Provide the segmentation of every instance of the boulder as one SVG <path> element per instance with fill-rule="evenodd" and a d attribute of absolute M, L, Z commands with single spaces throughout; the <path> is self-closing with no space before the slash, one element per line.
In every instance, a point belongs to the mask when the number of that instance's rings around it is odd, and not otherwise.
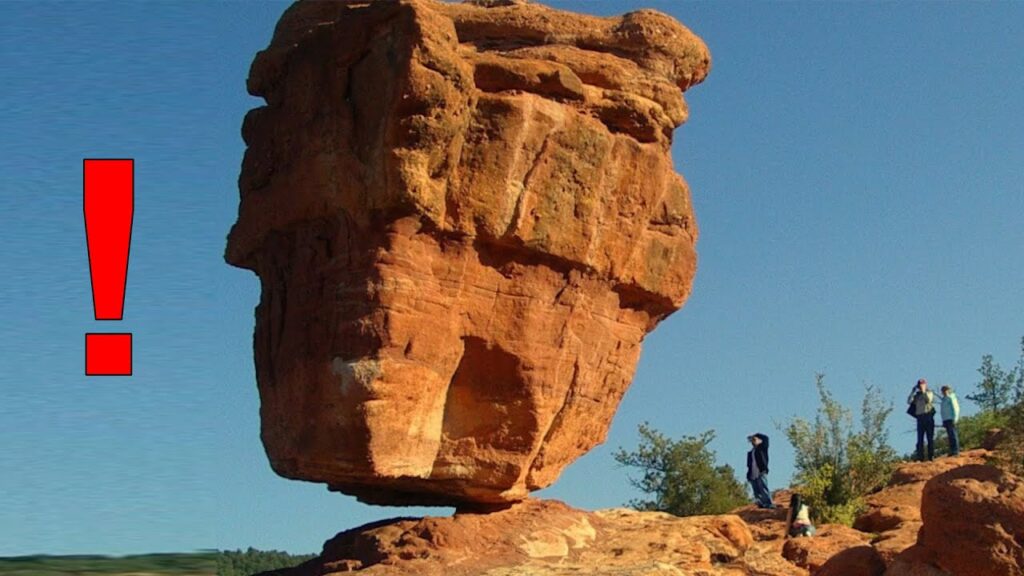
<path fill-rule="evenodd" d="M 783 557 L 796 565 L 806 569 L 812 574 L 816 574 L 832 557 L 847 549 L 866 546 L 870 540 L 868 535 L 847 526 L 834 524 L 826 524 L 819 527 L 815 536 L 807 537 L 790 538 L 786 540 L 782 550 Z"/>
<path fill-rule="evenodd" d="M 741 565 L 746 570 L 740 573 L 753 576 L 806 576 L 810 573 L 804 568 L 794 564 L 782 556 L 783 540 L 757 541 L 754 533 L 755 542 L 746 552 L 741 561 Z M 755 528 L 751 526 L 752 534 Z"/>
<path fill-rule="evenodd" d="M 225 254 L 228 263 L 254 271 L 262 282 L 254 340 L 263 442 L 274 471 L 285 477 L 317 482 L 376 504 L 508 505 L 555 481 L 564 467 L 604 440 L 611 418 L 632 379 L 644 336 L 685 302 L 695 273 L 697 230 L 687 185 L 673 168 L 670 150 L 673 132 L 688 116 L 682 92 L 705 78 L 710 62 L 705 44 L 676 20 L 647 9 L 608 19 L 564 12 L 525 2 L 497 0 L 452 4 L 429 0 L 380 0 L 372 2 L 297 2 L 281 17 L 269 47 L 254 60 L 247 86 L 267 104 L 248 112 L 241 132 L 247 145 L 239 182 L 241 201 Z"/>
<path fill-rule="evenodd" d="M 918 521 L 906 521 L 895 527 L 885 531 L 872 540 L 871 544 L 877 552 L 879 556 L 886 565 L 890 565 L 899 554 L 916 544 L 922 523 Z"/>
<path fill-rule="evenodd" d="M 883 576 L 957 576 L 939 568 L 933 564 L 928 551 L 918 545 L 914 545 L 898 555 L 891 563 Z M 971 571 L 962 576 L 973 575 Z"/>
<path fill-rule="evenodd" d="M 842 550 L 830 557 L 817 571 L 813 572 L 814 576 L 880 576 L 886 571 L 886 564 L 880 557 L 876 549 L 871 546 L 861 545 Z"/>
<path fill-rule="evenodd" d="M 920 522 L 920 501 L 925 482 L 920 481 L 904 484 L 893 485 L 867 497 L 865 501 L 866 509 L 855 520 L 853 527 L 864 532 L 879 533 L 894 529 L 907 522 Z"/>
<path fill-rule="evenodd" d="M 953 574 L 969 574 L 973 576 L 1002 576 L 1010 574 L 1024 574 L 1024 480 L 992 466 L 972 465 L 951 470 L 932 479 L 925 485 L 921 513 L 923 522 L 918 541 L 935 565 Z"/>

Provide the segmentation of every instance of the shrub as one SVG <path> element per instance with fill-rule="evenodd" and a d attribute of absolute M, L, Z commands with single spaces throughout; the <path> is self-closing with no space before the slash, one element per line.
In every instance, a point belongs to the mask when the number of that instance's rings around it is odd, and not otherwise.
<path fill-rule="evenodd" d="M 630 478 L 630 483 L 650 498 L 631 500 L 628 505 L 638 510 L 667 512 L 680 516 L 726 513 L 748 502 L 745 485 L 737 480 L 731 465 L 716 465 L 716 454 L 707 447 L 714 437 L 714 430 L 709 430 L 697 436 L 685 436 L 678 440 L 671 439 L 644 423 L 639 426 L 640 444 L 635 451 L 628 452 L 621 448 L 613 456 L 620 465 L 639 469 L 643 475 L 639 478 Z"/>
<path fill-rule="evenodd" d="M 896 453 L 888 443 L 887 419 L 893 409 L 891 402 L 884 401 L 878 389 L 872 386 L 867 386 L 861 408 L 859 431 L 854 430 L 852 412 L 834 399 L 824 383 L 824 374 L 818 374 L 815 380 L 821 404 L 813 422 L 797 417 L 791 419 L 783 430 L 796 452 L 794 483 L 802 493 L 815 519 L 821 522 L 851 525 L 863 508 L 863 497 L 881 488 L 888 482 L 897 459 Z"/>
<path fill-rule="evenodd" d="M 1006 411 L 1005 415 L 1006 421 L 1004 438 L 995 454 L 995 464 L 1009 472 L 1024 477 L 1024 399 Z"/>

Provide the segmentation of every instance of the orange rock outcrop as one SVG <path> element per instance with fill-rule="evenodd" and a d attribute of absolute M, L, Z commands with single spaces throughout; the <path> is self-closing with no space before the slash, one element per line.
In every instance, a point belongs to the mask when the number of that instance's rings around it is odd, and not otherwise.
<path fill-rule="evenodd" d="M 554 482 L 564 467 L 604 440 L 612 416 L 632 378 L 644 336 L 687 299 L 695 269 L 697 231 L 687 185 L 673 169 L 670 152 L 673 130 L 688 118 L 683 93 L 709 72 L 709 51 L 692 32 L 663 14 L 646 9 L 614 18 L 589 17 L 513 0 L 479 0 L 458 5 L 430 0 L 297 2 L 282 16 L 269 47 L 255 58 L 248 89 L 267 103 L 247 114 L 242 131 L 247 147 L 239 183 L 242 203 L 225 252 L 229 263 L 255 271 L 262 285 L 253 344 L 261 403 L 262 439 L 275 472 L 290 478 L 314 481 L 372 503 L 480 505 L 510 503 Z"/>
<path fill-rule="evenodd" d="M 273 572 L 273 576 L 323 576 L 355 571 L 370 575 L 559 576 L 570 574 L 618 576 L 691 574 L 705 576 L 1012 576 L 1024 573 L 1024 555 L 1019 536 L 1024 533 L 1024 480 L 981 463 L 989 453 L 979 450 L 933 462 L 900 464 L 890 486 L 872 496 L 872 505 L 857 522 L 861 524 L 896 501 L 904 515 L 896 525 L 879 533 L 832 525 L 819 526 L 818 534 L 809 538 L 785 538 L 787 490 L 775 493 L 776 510 L 762 510 L 750 505 L 727 515 L 680 518 L 662 513 L 618 509 L 587 512 L 553 501 L 528 500 L 494 513 L 460 513 L 452 517 L 388 520 L 340 533 L 325 544 L 321 556 L 300 567 Z M 919 495 L 916 504 L 907 497 L 909 485 L 913 485 Z"/>

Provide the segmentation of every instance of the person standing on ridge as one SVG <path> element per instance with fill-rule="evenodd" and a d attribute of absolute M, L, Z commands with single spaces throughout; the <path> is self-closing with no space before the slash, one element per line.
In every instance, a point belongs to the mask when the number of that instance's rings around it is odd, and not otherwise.
<path fill-rule="evenodd" d="M 908 399 L 908 404 L 913 407 L 913 414 L 916 419 L 917 442 L 916 447 L 917 461 L 925 461 L 924 444 L 927 440 L 927 460 L 934 460 L 934 417 L 935 413 L 934 402 L 934 394 L 928 388 L 927 381 L 922 377 L 914 387 Z"/>
<path fill-rule="evenodd" d="M 769 458 L 768 454 L 769 440 L 767 435 L 760 433 L 756 433 L 747 437 L 753 446 L 747 455 L 747 478 L 752 487 L 756 503 L 759 508 L 771 509 L 775 507 L 772 501 L 771 495 L 767 486 L 766 477 L 768 473 L 768 464 Z"/>
<path fill-rule="evenodd" d="M 957 427 L 960 412 L 958 400 L 956 394 L 950 386 L 944 384 L 941 388 L 942 396 L 940 410 L 941 419 L 946 432 L 949 445 L 949 456 L 955 456 L 959 455 L 959 441 Z"/>

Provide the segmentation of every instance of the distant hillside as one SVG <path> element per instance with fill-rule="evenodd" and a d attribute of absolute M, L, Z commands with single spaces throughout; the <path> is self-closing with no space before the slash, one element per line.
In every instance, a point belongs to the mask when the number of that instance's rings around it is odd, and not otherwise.
<path fill-rule="evenodd" d="M 14 557 L 0 557 L 0 576 L 245 576 L 264 571 L 295 566 L 314 556 L 296 556 L 277 551 L 260 551 L 251 548 L 245 551 L 210 551 L 195 553 L 151 554 L 116 557 L 97 555 L 38 555 Z"/>

